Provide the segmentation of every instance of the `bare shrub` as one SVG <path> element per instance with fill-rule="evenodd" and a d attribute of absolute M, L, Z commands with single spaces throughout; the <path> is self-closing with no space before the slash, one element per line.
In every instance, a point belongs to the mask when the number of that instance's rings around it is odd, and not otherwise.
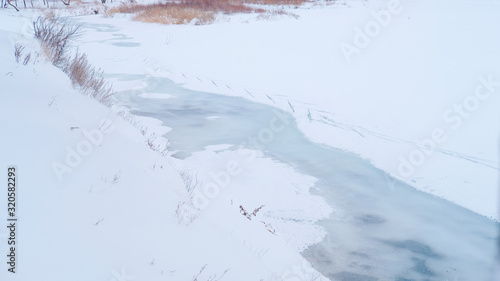
<path fill-rule="evenodd" d="M 119 183 L 117 182 L 120 180 L 121 176 L 121 170 L 119 170 L 113 177 L 113 181 L 112 179 L 113 184 Z"/>
<path fill-rule="evenodd" d="M 57 18 L 49 18 L 39 17 L 33 22 L 33 26 L 35 37 L 39 40 L 46 55 L 52 64 L 62 69 L 69 77 L 74 87 L 79 88 L 84 94 L 93 98 L 107 106 L 111 106 L 114 102 L 111 86 L 104 79 L 103 72 L 92 67 L 88 61 L 86 54 L 77 53 L 72 57 L 68 55 L 68 50 L 72 40 L 76 39 L 81 34 L 79 25 L 71 25 L 65 21 L 58 20 Z M 28 63 L 31 57 L 26 55 L 24 63 Z"/>
<path fill-rule="evenodd" d="M 23 63 L 23 65 L 27 65 L 29 62 L 31 58 L 31 53 L 27 54 L 24 58 Z"/>
<path fill-rule="evenodd" d="M 159 141 L 158 140 L 155 133 L 153 133 L 147 138 L 146 142 L 150 149 L 154 151 L 163 156 L 166 156 L 168 153 L 168 147 L 169 145 L 168 140 L 166 143 Z"/>
<path fill-rule="evenodd" d="M 20 63 L 20 59 L 22 55 L 22 53 L 25 47 L 17 43 L 14 46 L 14 53 L 16 60 L 16 62 Z"/>
<path fill-rule="evenodd" d="M 65 66 L 68 63 L 66 54 L 71 41 L 80 35 L 80 26 L 76 25 L 71 25 L 66 22 L 55 19 L 49 20 L 47 18 L 39 17 L 33 22 L 33 26 L 35 37 L 40 41 L 45 52 L 50 61 L 56 66 L 61 67 Z"/>
<path fill-rule="evenodd" d="M 198 278 L 203 272 L 206 268 L 207 264 L 204 265 L 204 267 L 203 265 L 197 275 L 193 276 L 193 277 L 192 281 L 198 281 Z"/>
<path fill-rule="evenodd" d="M 23 54 L 24 49 L 25 51 L 25 47 L 20 44 L 16 43 L 14 46 L 14 53 L 17 64 L 18 63 L 22 62 L 23 65 L 27 65 L 31 59 L 31 53 L 26 54 L 22 60 Z"/>
<path fill-rule="evenodd" d="M 275 230 L 270 223 L 267 223 L 263 221 L 260 222 L 263 223 L 268 232 L 269 232 L 274 235 L 276 234 L 276 231 Z"/>
<path fill-rule="evenodd" d="M 222 279 L 230 269 L 229 268 L 225 270 L 219 278 L 217 275 L 218 274 L 211 275 L 205 280 L 210 281 L 218 281 Z M 194 276 L 193 277 L 192 281 L 203 281 L 197 278 L 200 278 L 200 276 L 205 270 L 208 265 L 209 264 L 205 264 L 205 265 L 201 267 L 200 271 Z"/>
<path fill-rule="evenodd" d="M 257 208 L 251 213 L 245 210 L 243 206 L 241 205 L 239 206 L 240 210 L 240 213 L 248 219 L 251 220 L 252 216 L 256 217 L 257 213 L 265 206 L 263 205 L 261 205 L 261 206 Z"/>

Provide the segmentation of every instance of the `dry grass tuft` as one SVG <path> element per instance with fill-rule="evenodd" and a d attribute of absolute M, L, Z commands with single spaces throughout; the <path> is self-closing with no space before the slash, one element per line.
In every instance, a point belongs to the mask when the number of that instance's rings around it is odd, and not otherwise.
<path fill-rule="evenodd" d="M 61 69 L 69 76 L 74 87 L 78 87 L 84 94 L 90 96 L 105 105 L 110 107 L 114 101 L 111 87 L 104 79 L 102 71 L 96 69 L 90 65 L 85 54 L 76 53 L 74 57 L 69 56 L 68 51 L 70 45 L 73 40 L 80 35 L 80 25 L 70 25 L 67 21 L 62 21 L 56 18 L 50 19 L 39 17 L 33 24 L 35 36 L 40 42 L 43 50 L 52 64 Z M 32 56 L 27 54 L 24 59 L 23 64 L 27 64 Z M 22 50 L 16 46 L 16 55 L 18 52 L 20 58 Z"/>
<path fill-rule="evenodd" d="M 215 13 L 210 11 L 205 11 L 186 6 L 176 5 L 170 5 L 170 7 L 164 7 L 168 5 L 162 4 L 156 4 L 154 5 L 145 6 L 143 10 L 138 12 L 134 17 L 134 20 L 136 20 L 148 23 L 175 24 L 185 24 L 193 22 L 197 25 L 208 24 L 212 23 L 215 19 Z"/>
<path fill-rule="evenodd" d="M 131 13 L 135 14 L 134 19 L 140 21 L 150 23 L 173 24 L 185 24 L 194 22 L 196 25 L 209 24 L 215 20 L 217 13 L 227 14 L 246 13 L 266 13 L 265 9 L 248 6 L 247 4 L 274 5 L 291 5 L 298 6 L 304 4 L 308 0 L 183 0 L 175 2 L 161 3 L 147 5 L 137 4 L 121 5 L 120 7 L 114 8 L 108 11 L 107 15 L 111 16 L 116 13 Z"/>
<path fill-rule="evenodd" d="M 306 0 L 246 0 L 243 2 L 248 3 L 254 4 L 269 5 L 285 5 L 296 6 L 300 6 L 307 2 Z"/>
<path fill-rule="evenodd" d="M 86 54 L 81 54 L 77 53 L 74 58 L 70 60 L 68 66 L 64 69 L 70 78 L 73 86 L 78 87 L 82 90 L 84 94 L 88 95 L 107 106 L 112 106 L 114 99 L 111 86 L 104 79 L 102 71 L 97 70 L 88 63 Z"/>
<path fill-rule="evenodd" d="M 22 55 L 22 53 L 25 47 L 17 43 L 16 43 L 14 47 L 15 48 L 14 53 L 16 61 L 17 62 L 19 63 Z"/>

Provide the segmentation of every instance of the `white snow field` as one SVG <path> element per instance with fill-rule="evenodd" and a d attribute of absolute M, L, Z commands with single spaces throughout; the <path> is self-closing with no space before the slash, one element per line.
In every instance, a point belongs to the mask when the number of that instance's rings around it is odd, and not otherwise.
<path fill-rule="evenodd" d="M 302 280 L 490 280 L 498 217 L 500 69 L 500 37 L 495 34 L 500 22 L 500 2 L 492 0 L 372 1 L 317 2 L 287 11 L 299 17 L 282 15 L 264 18 L 254 15 L 220 15 L 213 25 L 165 25 L 134 22 L 128 14 L 74 16 L 76 10 L 62 9 L 56 12 L 81 25 L 84 32 L 71 48 L 87 54 L 90 62 L 104 71 L 106 79 L 113 83 L 118 105 L 109 109 L 76 91 L 66 75 L 48 62 L 33 35 L 32 22 L 40 11 L 0 9 L 0 63 L 1 167 L 16 166 L 18 185 L 16 275 L 6 271 L 12 265 L 0 263 L 0 280 L 240 280 L 247 281 Z M 23 57 L 32 54 L 26 66 L 14 60 L 14 46 L 17 42 L 25 46 Z M 0 227 L 0 254 L 9 253 L 7 227 Z M 0 192 L 0 207 L 7 208 L 7 192 Z"/>

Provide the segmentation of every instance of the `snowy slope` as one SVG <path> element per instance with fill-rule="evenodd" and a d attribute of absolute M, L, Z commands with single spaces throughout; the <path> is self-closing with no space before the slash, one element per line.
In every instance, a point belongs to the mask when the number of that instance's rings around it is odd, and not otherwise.
<path fill-rule="evenodd" d="M 315 179 L 299 174 L 289 167 L 260 157 L 255 160 L 265 163 L 267 173 L 282 173 L 288 180 L 280 182 L 280 189 L 273 189 L 274 182 L 261 184 L 251 192 L 242 184 L 217 198 L 222 204 L 214 204 L 198 215 L 194 209 L 177 209 L 179 205 L 189 204 L 190 200 L 183 181 L 181 164 L 172 158 L 162 156 L 150 149 L 139 129 L 117 116 L 116 112 L 77 92 L 63 72 L 48 63 L 31 33 L 29 14 L 16 14 L 2 9 L 0 19 L 0 79 L 2 87 L 0 94 L 0 128 L 2 132 L 0 159 L 6 177 L 7 167 L 16 166 L 17 189 L 16 275 L 7 271 L 9 265 L 4 262 L 9 251 L 6 240 L 10 234 L 3 225 L 0 232 L 0 252 L 3 258 L 0 267 L 0 280 L 184 280 L 207 280 L 224 276 L 222 280 L 279 280 L 287 276 L 318 275 L 298 253 L 301 248 L 322 238 L 323 231 L 312 223 L 328 214 L 330 209 L 322 199 L 307 193 Z M 257 220 L 249 220 L 242 215 L 233 199 L 248 209 L 264 203 L 266 212 L 276 209 L 293 214 L 297 212 L 296 205 L 309 207 L 300 211 L 305 215 L 303 221 L 289 223 L 287 227 L 303 234 L 290 243 L 282 227 L 260 213 Z M 26 65 L 16 62 L 13 55 L 15 42 L 25 45 L 24 55 L 31 53 L 32 60 Z M 208 148 L 199 157 L 218 159 L 225 156 Z M 152 120 L 135 118 L 135 123 L 154 129 Z M 2 209 L 7 208 L 7 193 L 2 191 L 0 195 Z M 272 199 L 277 191 L 286 201 L 274 203 Z M 263 220 L 273 224 L 273 234 L 258 220 Z"/>
<path fill-rule="evenodd" d="M 300 18 L 280 17 L 270 21 L 261 21 L 247 15 L 208 26 L 167 26 L 137 23 L 122 15 L 106 18 L 91 16 L 74 19 L 86 24 L 87 31 L 78 43 L 79 50 L 88 53 L 90 60 L 107 73 L 146 74 L 170 78 L 190 88 L 243 97 L 275 106 L 292 113 L 305 134 L 314 141 L 352 151 L 369 160 L 376 166 L 424 191 L 440 196 L 488 217 L 497 218 L 498 122 L 499 39 L 495 34 L 500 6 L 496 1 L 441 1 L 363 2 L 293 10 Z M 109 109 L 75 91 L 64 73 L 46 62 L 31 34 L 31 12 L 16 13 L 0 9 L 0 107 L 2 136 L 0 154 L 1 167 L 16 166 L 18 171 L 18 274 L 8 275 L 6 262 L 0 265 L 0 280 L 193 280 L 201 270 L 200 279 L 219 278 L 227 271 L 222 280 L 307 280 L 316 274 L 297 252 L 324 237 L 324 231 L 313 224 L 331 211 L 322 199 L 307 193 L 316 180 L 258 154 L 246 173 L 232 182 L 203 212 L 181 208 L 181 216 L 175 215 L 179 205 L 190 201 L 182 175 L 184 162 L 157 154 L 148 147 L 141 131 Z M 208 147 L 190 158 L 193 163 L 208 163 L 195 168 L 204 173 L 223 168 L 227 159 L 234 159 L 239 152 Z M 391 16 L 386 25 L 361 48 L 354 43 L 361 38 L 356 28 L 364 29 L 387 10 Z M 33 56 L 27 66 L 14 62 L 14 43 L 22 43 Z M 124 48 L 101 48 L 106 35 L 98 30 L 117 27 L 116 40 Z M 117 89 L 142 88 L 144 83 L 111 79 Z M 249 220 L 240 214 L 240 205 L 249 211 L 265 204 L 257 219 Z M 148 119 L 135 119 L 138 124 L 154 130 L 169 130 Z M 0 232 L 0 253 L 7 253 L 6 230 L 3 225 Z M 412 171 L 403 169 L 411 154 L 418 163 Z M 300 219 L 285 222 L 268 215 L 278 211 L 281 215 Z M 348 44 L 357 47 L 348 60 L 341 49 Z M 280 179 L 266 181 L 250 176 L 257 173 L 271 180 L 273 174 L 281 174 Z M 6 209 L 6 192 L 0 192 L 0 205 Z M 430 151 L 424 149 L 431 139 L 437 146 Z M 468 112 L 460 113 L 460 102 Z"/>

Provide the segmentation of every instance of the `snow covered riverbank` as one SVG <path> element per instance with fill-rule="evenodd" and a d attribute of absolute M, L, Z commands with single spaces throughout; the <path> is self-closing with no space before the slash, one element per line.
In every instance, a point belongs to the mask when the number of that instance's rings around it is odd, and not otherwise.
<path fill-rule="evenodd" d="M 19 260 L 17 280 L 119 280 L 125 276 L 139 280 L 195 280 L 225 277 L 229 280 L 301 280 L 318 275 L 298 252 L 325 237 L 325 225 L 331 236 L 318 247 L 309 250 L 309 259 L 320 265 L 336 262 L 331 278 L 349 278 L 349 272 L 335 272 L 367 257 L 352 254 L 351 247 L 361 247 L 365 254 L 379 255 L 397 250 L 401 268 L 391 267 L 391 276 L 408 277 L 407 273 L 436 278 L 452 264 L 469 265 L 465 276 L 487 276 L 494 237 L 490 221 L 485 222 L 455 206 L 442 210 L 437 202 L 407 188 L 360 160 L 335 164 L 349 171 L 341 176 L 343 183 L 352 181 L 343 194 L 332 191 L 332 205 L 345 202 L 348 215 L 328 206 L 323 198 L 310 194 L 311 187 L 325 185 L 313 176 L 329 176 L 332 183 L 341 180 L 329 172 L 322 149 L 307 145 L 322 160 L 308 165 L 306 160 L 281 156 L 280 161 L 270 158 L 265 150 L 251 149 L 244 145 L 228 145 L 239 134 L 258 146 L 272 138 L 286 122 L 282 114 L 266 116 L 252 115 L 221 122 L 222 114 L 203 112 L 207 120 L 232 124 L 223 145 L 196 147 L 199 143 L 181 135 L 184 153 L 163 157 L 150 149 L 163 133 L 171 130 L 152 118 L 134 118 L 137 128 L 117 117 L 115 112 L 74 91 L 66 75 L 46 62 L 30 32 L 31 20 L 2 9 L 0 34 L 2 91 L 0 97 L 3 137 L 1 156 L 3 166 L 16 165 L 19 170 L 20 201 Z M 238 16 L 207 26 L 171 26 L 137 23 L 120 14 L 108 19 L 98 15 L 69 18 L 83 24 L 85 32 L 78 42 L 78 50 L 87 53 L 93 64 L 103 69 L 119 93 L 142 92 L 137 96 L 152 101 L 149 108 L 134 108 L 135 102 L 124 103 L 137 111 L 160 107 L 176 96 L 168 92 L 143 90 L 171 79 L 186 88 L 245 98 L 290 112 L 301 131 L 314 142 L 351 151 L 398 179 L 488 217 L 497 219 L 498 127 L 499 40 L 489 32 L 497 21 L 498 4 L 493 1 L 443 1 L 376 1 L 293 9 L 299 18 L 281 15 L 263 22 L 250 15 Z M 200 109 L 187 104 L 171 114 L 187 130 L 208 132 L 207 123 L 195 121 Z M 185 207 L 191 199 L 185 187 L 192 188 L 198 174 L 205 202 L 201 211 Z M 34 58 L 26 65 L 14 61 L 13 44 L 22 43 Z M 356 197 L 358 181 L 364 187 L 375 185 L 368 200 Z M 392 211 L 401 207 L 401 199 L 414 198 L 404 214 Z M 225 118 L 245 112 L 247 104 L 240 102 Z M 473 233 L 459 226 L 470 220 L 476 227 Z M 427 227 L 401 224 L 409 217 Z M 54 172 L 54 163 L 65 164 L 69 170 Z M 386 225 L 404 227 L 388 235 Z M 320 226 L 316 223 L 333 211 L 333 215 Z M 437 221 L 458 213 L 445 225 Z M 380 261 L 395 259 L 396 255 L 388 254 Z M 371 179 L 386 180 L 384 185 L 375 184 Z M 433 202 L 425 213 L 419 211 L 429 202 Z M 0 277 L 7 273 L 5 264 L 0 269 Z M 3 254 L 5 233 L 0 232 Z M 310 167 L 307 174 L 297 168 Z"/>
<path fill-rule="evenodd" d="M 7 175 L 7 167 L 16 166 L 17 175 L 17 226 L 15 251 L 8 249 L 7 238 L 14 237 L 3 228 L 0 234 L 0 252 L 5 262 L 7 253 L 15 252 L 12 264 L 2 262 L 0 268 L 0 280 L 202 280 L 226 278 L 220 280 L 279 280 L 293 276 L 320 276 L 299 253 L 303 246 L 321 240 L 325 233 L 313 222 L 328 215 L 330 208 L 320 197 L 309 194 L 308 190 L 314 182 L 313 178 L 301 174 L 287 166 L 256 155 L 252 169 L 254 173 L 275 173 L 283 175 L 286 180 L 280 180 L 279 190 L 273 182 L 254 183 L 251 190 L 235 191 L 218 197 L 219 204 L 212 204 L 199 214 L 186 212 L 184 208 L 190 201 L 187 189 L 189 172 L 177 159 L 162 156 L 148 147 L 148 135 L 116 115 L 116 112 L 75 91 L 66 75 L 48 62 L 30 30 L 32 18 L 2 10 L 0 34 L 1 77 L 0 112 L 2 136 L 0 158 Z M 265 214 L 279 210 L 282 216 L 297 214 L 298 205 L 303 218 L 287 222 L 286 226 L 290 232 L 270 221 Z M 147 118 L 134 118 L 134 123 L 151 132 L 159 132 L 156 123 Z M 24 45 L 21 62 L 16 62 L 13 49 L 16 43 Z M 208 148 L 200 157 L 211 157 L 211 163 L 223 155 L 216 155 Z M 240 205 L 251 212 L 261 205 L 265 205 L 248 218 L 241 212 Z M 7 192 L 0 192 L 0 202 L 7 208 Z M 290 233 L 302 233 L 291 241 L 285 237 Z M 273 200 L 279 192 L 282 201 Z M 29 55 L 31 59 L 24 65 L 24 58 Z M 206 164 L 199 169 L 210 169 Z"/>

